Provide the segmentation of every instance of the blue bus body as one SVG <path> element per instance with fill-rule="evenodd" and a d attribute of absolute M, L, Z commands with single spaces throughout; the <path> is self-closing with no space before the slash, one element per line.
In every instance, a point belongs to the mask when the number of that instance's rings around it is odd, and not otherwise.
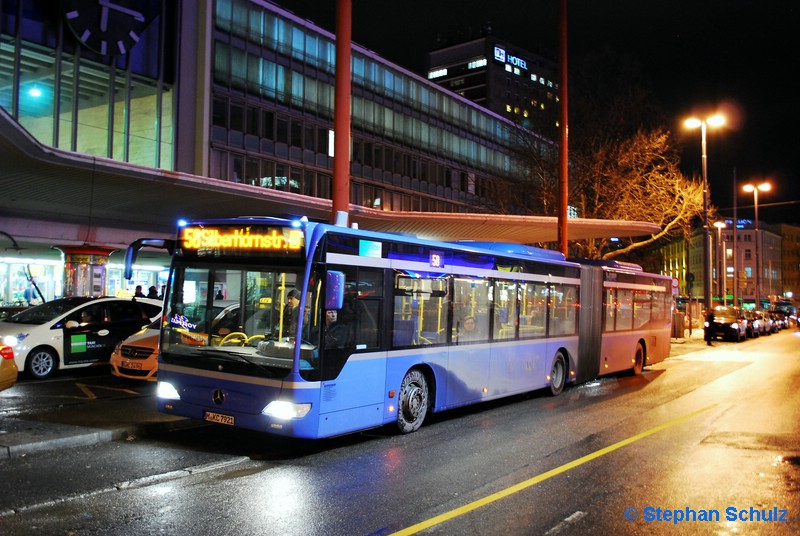
<path fill-rule="evenodd" d="M 541 389 L 558 395 L 565 385 L 628 369 L 640 374 L 642 368 L 668 356 L 671 327 L 671 280 L 626 264 L 569 262 L 560 253 L 510 244 L 446 243 L 322 224 L 270 218 L 238 218 L 191 223 L 180 229 L 174 252 L 164 311 L 158 373 L 158 409 L 165 413 L 301 439 L 329 437 L 394 423 L 402 433 L 418 430 L 426 414 Z M 217 295 L 225 294 L 225 302 L 214 302 Z M 299 305 L 288 298 L 299 294 Z"/>

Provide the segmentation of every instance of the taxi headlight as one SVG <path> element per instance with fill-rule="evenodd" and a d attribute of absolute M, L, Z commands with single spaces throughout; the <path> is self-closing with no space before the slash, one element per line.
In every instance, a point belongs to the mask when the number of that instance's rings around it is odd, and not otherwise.
<path fill-rule="evenodd" d="M 296 403 L 285 401 L 272 401 L 262 410 L 262 414 L 283 420 L 296 419 L 305 417 L 309 412 L 311 408 L 311 403 Z"/>
<path fill-rule="evenodd" d="M 28 337 L 29 333 L 20 333 L 15 336 L 11 335 L 4 336 L 2 340 L 3 344 L 8 346 L 15 347 L 26 338 Z"/>
<path fill-rule="evenodd" d="M 731 326 L 732 329 L 737 330 L 739 329 L 738 323 L 732 323 Z"/>

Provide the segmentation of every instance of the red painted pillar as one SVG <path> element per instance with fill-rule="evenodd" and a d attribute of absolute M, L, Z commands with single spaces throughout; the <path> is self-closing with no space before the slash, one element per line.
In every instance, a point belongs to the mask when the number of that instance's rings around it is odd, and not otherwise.
<path fill-rule="evenodd" d="M 352 20 L 352 0 L 337 0 L 336 49 L 335 95 L 334 124 L 334 164 L 331 223 L 339 221 L 347 226 L 349 216 L 350 190 L 350 138 L 351 116 L 351 48 Z M 340 214 L 344 214 L 344 221 L 340 220 Z"/>
<path fill-rule="evenodd" d="M 567 222 L 568 202 L 568 172 L 569 168 L 568 159 L 568 103 L 567 34 L 567 0 L 561 0 L 560 64 L 561 86 L 560 90 L 561 104 L 561 126 L 559 189 L 558 218 L 558 233 L 559 249 L 564 255 L 568 255 L 568 226 Z"/>

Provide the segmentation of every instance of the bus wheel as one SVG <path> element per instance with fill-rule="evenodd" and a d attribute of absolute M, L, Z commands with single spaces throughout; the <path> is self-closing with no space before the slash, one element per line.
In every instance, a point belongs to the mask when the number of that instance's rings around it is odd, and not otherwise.
<path fill-rule="evenodd" d="M 560 351 L 555 355 L 550 376 L 550 386 L 549 384 L 550 391 L 553 396 L 559 395 L 563 390 L 566 382 L 567 370 L 567 362 L 563 353 Z"/>
<path fill-rule="evenodd" d="M 643 370 L 645 355 L 643 347 L 641 343 L 637 343 L 634 359 L 634 363 L 631 372 L 633 376 L 641 375 Z"/>
<path fill-rule="evenodd" d="M 429 395 L 427 383 L 425 376 L 419 370 L 413 369 L 407 373 L 402 381 L 398 397 L 397 424 L 401 433 L 410 433 L 419 429 L 423 422 L 428 410 L 429 400 Z"/>
<path fill-rule="evenodd" d="M 42 379 L 50 377 L 56 371 L 58 360 L 54 352 L 47 348 L 43 347 L 39 347 L 30 352 L 26 364 L 26 370 L 34 379 Z"/>

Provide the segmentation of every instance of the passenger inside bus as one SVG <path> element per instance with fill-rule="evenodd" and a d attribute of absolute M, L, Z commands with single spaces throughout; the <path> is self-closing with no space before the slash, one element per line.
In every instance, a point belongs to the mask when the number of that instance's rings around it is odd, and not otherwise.
<path fill-rule="evenodd" d="M 325 314 L 324 343 L 324 348 L 343 348 L 347 346 L 350 336 L 350 331 L 348 326 L 344 322 L 340 322 L 338 318 L 339 314 L 337 310 L 327 310 Z"/>
<path fill-rule="evenodd" d="M 472 316 L 466 316 L 462 322 L 458 337 L 458 342 L 469 342 L 483 339 L 484 337 L 477 328 L 476 319 Z"/>

